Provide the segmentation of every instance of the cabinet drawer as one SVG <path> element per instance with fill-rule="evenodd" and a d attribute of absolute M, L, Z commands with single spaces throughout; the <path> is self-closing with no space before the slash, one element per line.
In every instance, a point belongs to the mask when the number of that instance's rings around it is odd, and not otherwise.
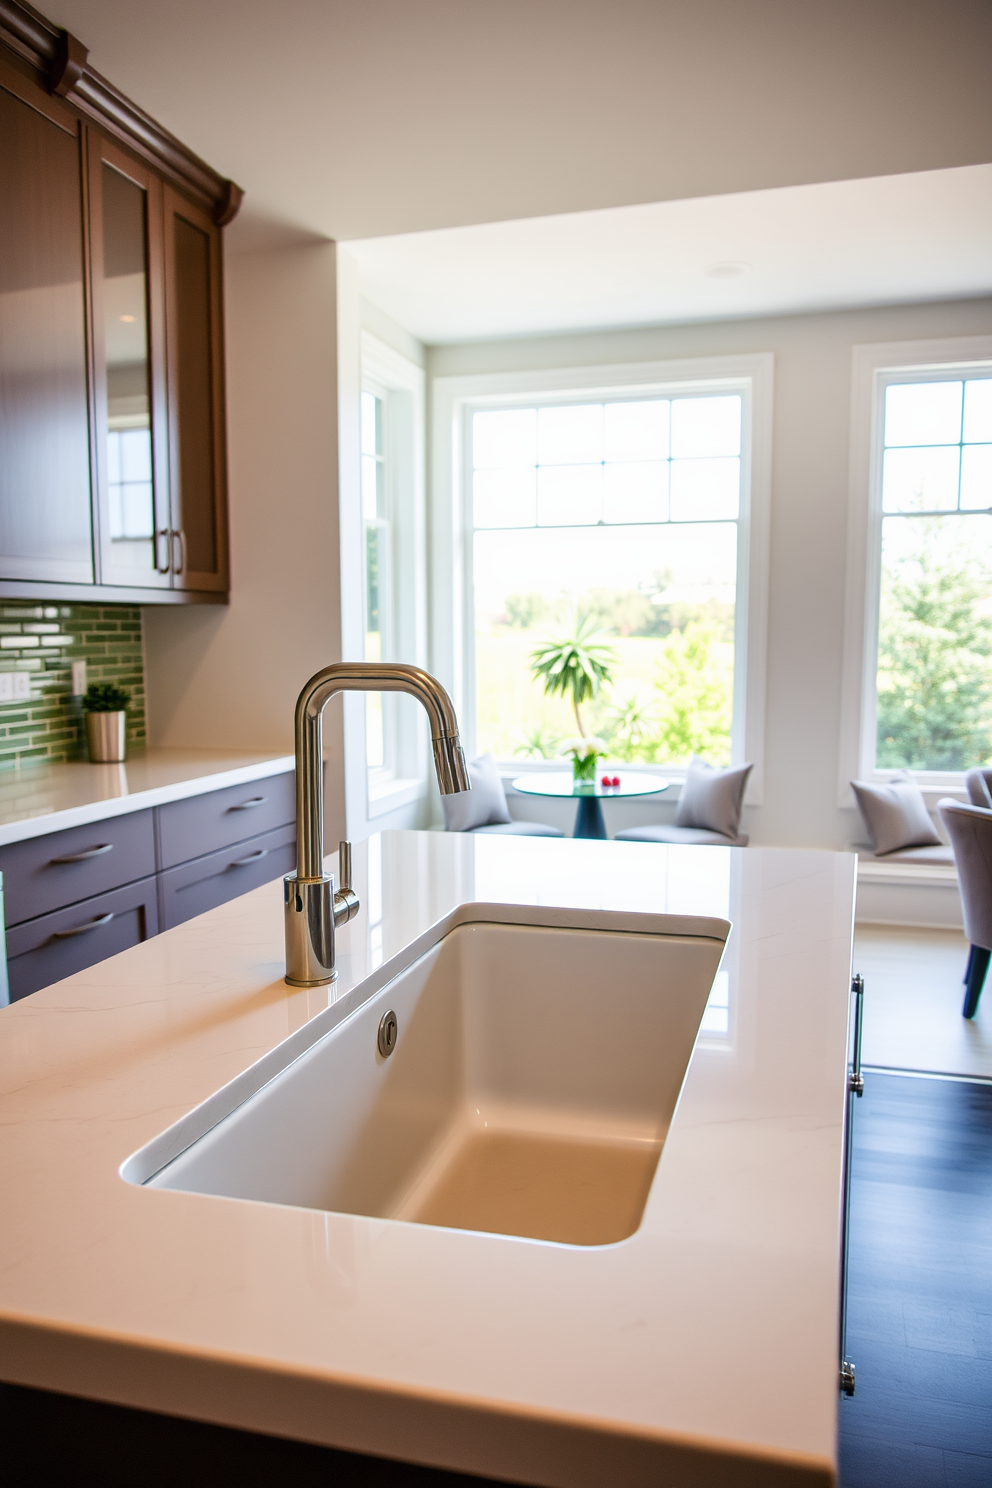
<path fill-rule="evenodd" d="M 0 870 L 3 874 L 8 927 L 155 873 L 153 812 L 146 810 L 16 843 L 0 849 Z"/>
<path fill-rule="evenodd" d="M 167 869 L 295 821 L 295 773 L 290 772 L 175 802 L 159 808 L 160 867 Z"/>
<path fill-rule="evenodd" d="M 16 1000 L 156 935 L 158 928 L 156 880 L 152 877 L 8 929 L 7 936 L 8 969 L 11 1001 Z"/>
<path fill-rule="evenodd" d="M 161 929 L 169 929 L 288 872 L 295 866 L 295 823 L 268 833 L 258 835 L 224 850 L 171 869 L 159 875 Z"/>

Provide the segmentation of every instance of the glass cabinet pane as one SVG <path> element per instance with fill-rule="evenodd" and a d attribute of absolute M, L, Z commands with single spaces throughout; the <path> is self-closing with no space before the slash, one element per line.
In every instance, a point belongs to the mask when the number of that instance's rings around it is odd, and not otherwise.
<path fill-rule="evenodd" d="M 207 233 L 177 213 L 174 217 L 174 320 L 176 340 L 175 383 L 178 412 L 178 455 L 181 522 L 185 547 L 185 573 L 211 575 L 218 572 L 218 549 L 214 502 L 214 449 L 211 342 L 211 294 L 210 241 Z"/>
<path fill-rule="evenodd" d="M 79 139 L 5 90 L 0 88 L 0 577 L 93 583 L 93 567 Z"/>
<path fill-rule="evenodd" d="M 155 567 L 155 496 L 152 450 L 148 308 L 147 202 L 145 189 L 105 162 L 102 166 L 103 320 L 106 373 L 106 417 L 105 442 L 111 558 L 117 580 L 131 574 L 135 583 Z"/>

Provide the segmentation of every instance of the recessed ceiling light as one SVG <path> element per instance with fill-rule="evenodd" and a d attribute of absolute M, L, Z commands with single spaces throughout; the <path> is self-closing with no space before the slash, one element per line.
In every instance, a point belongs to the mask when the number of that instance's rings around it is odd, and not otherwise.
<path fill-rule="evenodd" d="M 721 261 L 709 265 L 705 270 L 706 277 L 717 279 L 728 279 L 740 277 L 750 271 L 751 264 L 741 261 Z"/>
<path fill-rule="evenodd" d="M 135 315 L 127 314 L 123 314 L 119 317 L 121 322 L 126 323 L 134 323 L 136 319 Z"/>

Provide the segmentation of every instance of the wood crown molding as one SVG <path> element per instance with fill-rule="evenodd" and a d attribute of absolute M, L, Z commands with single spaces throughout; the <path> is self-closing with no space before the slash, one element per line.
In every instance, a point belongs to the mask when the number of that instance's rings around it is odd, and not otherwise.
<path fill-rule="evenodd" d="M 221 176 L 88 65 L 88 49 L 67 31 L 60 29 L 27 4 L 14 0 L 0 0 L 0 44 L 29 65 L 49 92 L 64 98 L 76 111 L 139 153 L 174 185 L 205 208 L 218 226 L 224 226 L 235 218 L 245 193 L 232 181 Z"/>

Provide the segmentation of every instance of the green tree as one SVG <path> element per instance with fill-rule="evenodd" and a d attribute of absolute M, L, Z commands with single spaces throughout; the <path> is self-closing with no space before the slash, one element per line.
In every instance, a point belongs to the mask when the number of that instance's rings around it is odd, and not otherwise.
<path fill-rule="evenodd" d="M 545 695 L 571 697 L 579 735 L 586 736 L 580 709 L 582 704 L 596 697 L 602 685 L 610 682 L 617 657 L 612 648 L 602 642 L 588 618 L 576 621 L 571 633 L 556 638 L 550 637 L 532 651 L 530 669 L 535 678 L 543 681 Z"/>
<path fill-rule="evenodd" d="M 988 761 L 992 751 L 992 619 L 989 609 L 992 573 L 964 537 L 946 537 L 947 527 L 938 519 L 913 523 L 917 529 L 915 549 L 883 564 L 879 638 L 877 762 L 881 768 L 900 767 L 921 770 L 963 770 Z"/>
<path fill-rule="evenodd" d="M 504 623 L 511 628 L 530 629 L 547 621 L 553 609 L 540 593 L 529 592 L 520 594 L 511 594 L 506 597 L 504 609 Z"/>
<path fill-rule="evenodd" d="M 605 720 L 605 735 L 610 747 L 610 755 L 619 761 L 648 763 L 656 759 L 658 746 L 657 730 L 658 722 L 657 709 L 654 699 L 645 698 L 637 686 L 629 687 L 616 698 Z"/>
<path fill-rule="evenodd" d="M 732 701 L 732 659 L 724 659 L 718 654 L 716 631 L 702 622 L 692 621 L 681 631 L 673 631 L 666 640 L 658 669 L 656 685 L 662 696 L 662 715 L 654 758 L 668 762 L 681 762 L 698 753 L 716 764 L 729 760 Z"/>

